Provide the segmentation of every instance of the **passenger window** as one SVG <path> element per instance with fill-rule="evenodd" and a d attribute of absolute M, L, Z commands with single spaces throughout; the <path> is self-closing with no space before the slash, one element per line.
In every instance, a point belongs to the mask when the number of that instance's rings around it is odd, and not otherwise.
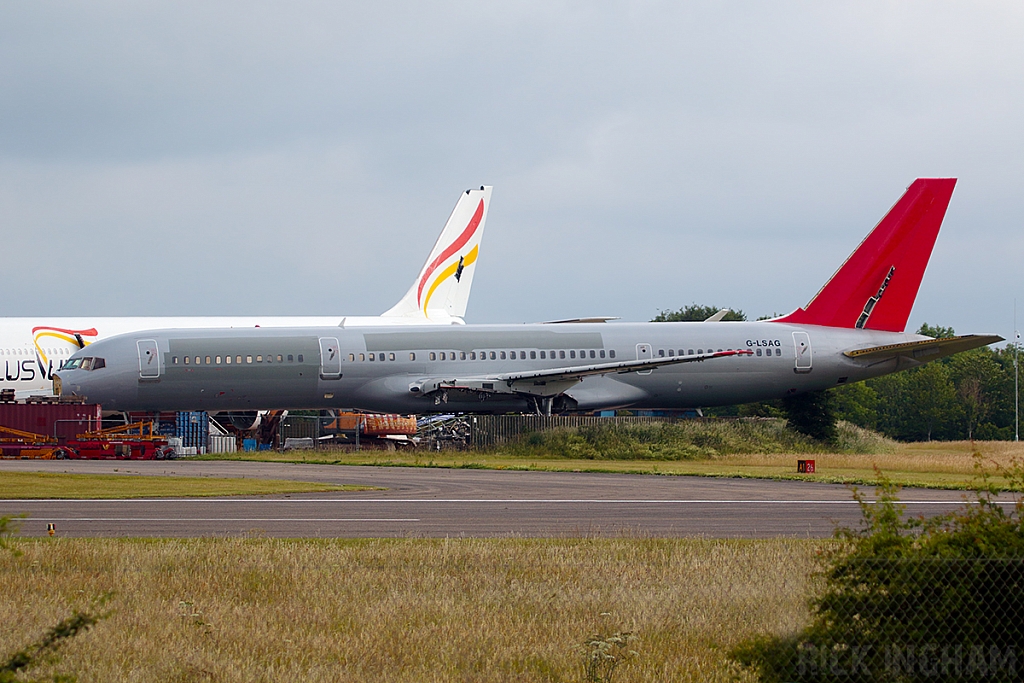
<path fill-rule="evenodd" d="M 278 354 L 277 357 L 277 362 L 283 362 L 283 358 L 281 354 Z"/>
<path fill-rule="evenodd" d="M 556 357 L 556 352 L 553 350 L 551 350 L 550 353 L 550 357 L 551 359 L 555 359 Z"/>
<path fill-rule="evenodd" d="M 537 352 L 535 351 L 531 351 L 530 354 L 530 358 L 532 359 L 536 359 L 537 357 Z"/>
<path fill-rule="evenodd" d="M 195 358 L 195 364 L 199 365 L 200 363 L 201 365 L 201 357 L 197 356 Z"/>
<path fill-rule="evenodd" d="M 776 356 L 780 356 L 782 355 L 781 350 L 781 348 L 776 348 L 775 354 Z"/>
<path fill-rule="evenodd" d="M 235 358 L 236 360 L 236 364 L 241 364 L 242 362 L 242 357 L 241 355 L 237 355 Z"/>
<path fill-rule="evenodd" d="M 757 350 L 756 348 L 756 356 L 762 356 L 762 351 L 759 347 Z"/>
<path fill-rule="evenodd" d="M 665 350 L 663 349 L 659 349 L 658 353 L 659 357 L 665 357 Z"/>
<path fill-rule="evenodd" d="M 460 352 L 460 360 L 466 360 L 467 356 L 466 352 Z"/>
<path fill-rule="evenodd" d="M 594 350 L 590 350 L 589 354 L 591 359 L 594 359 L 596 356 L 596 354 Z"/>
<path fill-rule="evenodd" d="M 354 363 L 355 359 L 355 355 L 351 353 L 349 355 L 349 361 Z M 292 358 L 290 354 L 287 360 L 292 361 Z"/>
<path fill-rule="evenodd" d="M 303 355 L 301 354 L 300 353 L 297 357 L 297 361 L 300 363 L 304 362 L 303 361 Z"/>
<path fill-rule="evenodd" d="M 375 361 L 375 353 L 369 353 L 368 356 L 368 360 L 371 362 Z"/>
<path fill-rule="evenodd" d="M 491 360 L 495 360 L 496 358 L 496 354 L 494 351 L 490 351 L 489 353 L 489 357 Z"/>
<path fill-rule="evenodd" d="M 570 359 L 575 359 L 576 357 L 576 351 L 574 350 L 570 350 Z"/>
<path fill-rule="evenodd" d="M 688 355 L 694 355 L 695 353 L 693 349 L 689 349 L 688 351 Z"/>
<path fill-rule="evenodd" d="M 186 357 L 188 356 L 184 357 L 184 364 L 190 364 L 190 357 Z"/>
<path fill-rule="evenodd" d="M 716 350 L 718 351 L 716 352 L 720 353 L 724 350 L 720 348 Z"/>
<path fill-rule="evenodd" d="M 247 364 L 251 364 L 253 361 L 253 356 L 251 355 L 247 355 L 246 358 L 246 362 Z"/>
<path fill-rule="evenodd" d="M 616 357 L 615 350 L 613 349 L 611 350 L 609 350 L 609 354 L 610 358 L 614 359 Z"/>
<path fill-rule="evenodd" d="M 679 349 L 677 352 L 678 355 L 681 356 L 685 355 L 683 349 Z"/>
<path fill-rule="evenodd" d="M 477 355 L 475 351 L 471 352 L 470 353 L 470 360 L 475 360 L 477 359 Z"/>
<path fill-rule="evenodd" d="M 395 361 L 396 359 L 395 353 L 389 353 L 389 360 L 391 361 Z"/>
<path fill-rule="evenodd" d="M 257 355 L 256 360 L 257 363 L 262 363 L 263 361 L 263 356 L 261 355 Z"/>
<path fill-rule="evenodd" d="M 542 359 L 546 359 L 546 352 L 544 351 L 540 351 L 540 358 Z"/>
<path fill-rule="evenodd" d="M 514 360 L 517 358 L 516 351 L 511 351 L 510 354 L 510 359 Z"/>
<path fill-rule="evenodd" d="M 215 361 L 218 365 L 222 363 L 222 357 L 220 356 L 216 356 Z"/>
<path fill-rule="evenodd" d="M 601 349 L 599 353 L 601 359 L 605 358 L 605 350 Z"/>
<path fill-rule="evenodd" d="M 669 357 L 673 357 L 674 355 L 674 350 L 670 349 L 668 351 L 668 355 Z"/>
<path fill-rule="evenodd" d="M 430 352 L 429 355 L 429 359 L 432 361 L 436 360 L 436 353 L 434 352 Z"/>
<path fill-rule="evenodd" d="M 208 365 L 211 364 L 211 357 L 207 356 L 205 359 L 205 363 Z"/>
<path fill-rule="evenodd" d="M 174 364 L 178 364 L 178 357 L 174 356 L 173 358 L 172 356 L 172 363 Z"/>
<path fill-rule="evenodd" d="M 225 363 L 227 364 L 231 364 L 232 360 L 232 357 L 230 356 L 226 356 L 225 359 Z"/>
<path fill-rule="evenodd" d="M 411 361 L 415 361 L 416 357 L 414 352 L 410 352 L 409 356 L 409 360 Z"/>
<path fill-rule="evenodd" d="M 288 362 L 293 362 L 293 356 L 292 354 L 288 354 L 287 358 Z M 354 354 L 350 354 L 350 359 L 354 361 Z"/>

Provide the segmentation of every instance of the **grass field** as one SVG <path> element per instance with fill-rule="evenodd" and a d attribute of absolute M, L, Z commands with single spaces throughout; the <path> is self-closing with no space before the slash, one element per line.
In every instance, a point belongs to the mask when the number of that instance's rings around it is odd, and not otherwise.
<path fill-rule="evenodd" d="M 248 478 L 182 477 L 45 473 L 23 472 L 4 472 L 0 478 L 0 499 L 58 498 L 63 499 L 110 498 L 193 497 L 272 494 L 350 490 L 366 490 L 370 487 L 335 485 L 294 481 Z"/>
<path fill-rule="evenodd" d="M 1024 461 L 1024 444 L 1009 442 L 976 442 L 897 443 L 882 453 L 781 453 L 724 455 L 694 460 L 672 460 L 576 459 L 553 456 L 515 455 L 499 452 L 443 451 L 439 453 L 415 451 L 404 452 L 366 451 L 307 451 L 246 453 L 212 456 L 208 458 L 356 465 L 511 469 L 550 471 L 611 472 L 728 477 L 748 477 L 872 485 L 877 483 L 876 466 L 888 477 L 901 485 L 940 488 L 962 488 L 969 486 L 976 473 L 974 452 L 981 453 L 981 463 L 990 471 L 1011 465 L 1014 458 Z M 817 472 L 813 475 L 797 474 L 796 467 L 798 457 L 816 459 Z M 994 475 L 993 480 L 998 483 L 1003 479 Z"/>
<path fill-rule="evenodd" d="M 109 592 L 109 617 L 65 646 L 60 662 L 31 671 L 33 678 L 71 673 L 81 681 L 399 681 L 583 681 L 581 645 L 592 635 L 634 630 L 638 656 L 615 672 L 615 681 L 753 681 L 725 656 L 729 647 L 754 634 L 791 633 L 807 619 L 805 603 L 821 542 L 785 540 L 753 541 L 660 540 L 643 538 L 550 540 L 500 539 L 292 541 L 251 538 L 174 540 L 72 539 L 14 540 L 19 556 L 0 550 L 0 657 L 37 638 L 74 608 L 87 608 L 92 598 Z"/>

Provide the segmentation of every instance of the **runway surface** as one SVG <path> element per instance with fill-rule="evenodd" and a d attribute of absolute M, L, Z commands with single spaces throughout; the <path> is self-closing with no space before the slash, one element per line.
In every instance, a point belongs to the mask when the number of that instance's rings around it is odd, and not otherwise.
<path fill-rule="evenodd" d="M 60 536 L 97 536 L 178 537 L 260 535 L 280 537 L 377 537 L 590 536 L 823 537 L 831 535 L 837 524 L 856 527 L 861 515 L 847 487 L 807 482 L 667 476 L 316 465 L 244 462 L 2 461 L 0 471 L 36 471 L 153 476 L 255 477 L 376 486 L 387 490 L 249 497 L 112 500 L 0 500 L 0 515 L 29 513 L 20 530 L 23 535 L 45 535 L 47 523 L 54 523 Z M 929 516 L 952 509 L 966 498 L 963 491 L 906 490 L 900 495 L 910 514 Z"/>

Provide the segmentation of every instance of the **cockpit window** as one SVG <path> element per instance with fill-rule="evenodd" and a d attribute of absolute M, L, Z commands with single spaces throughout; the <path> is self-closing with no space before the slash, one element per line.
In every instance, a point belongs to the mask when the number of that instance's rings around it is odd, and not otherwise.
<path fill-rule="evenodd" d="M 95 370 L 105 368 L 105 359 L 98 357 L 84 357 L 82 358 L 75 358 L 68 360 L 65 364 L 63 369 L 68 370 L 72 369 Z"/>

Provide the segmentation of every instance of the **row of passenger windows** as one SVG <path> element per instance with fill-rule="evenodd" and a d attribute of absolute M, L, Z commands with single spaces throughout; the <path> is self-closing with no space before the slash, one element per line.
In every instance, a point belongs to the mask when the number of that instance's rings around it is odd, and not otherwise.
<path fill-rule="evenodd" d="M 716 353 L 715 349 L 699 349 L 690 349 L 687 350 L 681 349 L 676 350 L 672 349 L 667 350 L 667 357 L 690 355 L 698 355 L 706 353 Z M 762 355 L 762 349 L 758 348 L 755 352 L 755 356 L 773 356 L 771 348 L 765 349 Z M 782 356 L 781 348 L 774 348 L 774 356 Z M 666 357 L 666 351 L 663 349 L 659 349 L 658 354 L 659 357 Z M 721 352 L 724 350 L 720 348 L 716 352 Z M 727 349 L 730 351 L 733 349 Z"/>
<path fill-rule="evenodd" d="M 443 360 L 504 360 L 509 359 L 513 360 L 538 359 L 578 359 L 593 359 L 616 358 L 615 350 L 586 350 L 516 351 L 483 351 L 459 352 L 451 351 L 429 352 L 428 356 L 430 361 Z M 362 361 L 375 361 L 396 360 L 396 353 L 371 353 L 366 354 L 362 353 L 356 354 L 350 353 L 348 358 L 349 362 Z M 409 361 L 416 361 L 416 352 L 409 352 Z"/>
<path fill-rule="evenodd" d="M 295 356 L 291 354 L 284 355 L 280 354 L 263 355 L 209 356 L 183 356 L 180 360 L 178 356 L 172 356 L 172 364 L 195 365 L 227 365 L 234 364 L 273 363 L 295 362 Z M 303 354 L 297 354 L 298 363 L 303 363 Z"/>
<path fill-rule="evenodd" d="M 0 356 L 24 356 L 33 355 L 32 349 L 6 348 L 8 349 L 0 349 Z M 66 356 L 71 354 L 79 349 L 46 348 L 39 350 L 48 357 L 53 356 L 62 355 Z"/>

